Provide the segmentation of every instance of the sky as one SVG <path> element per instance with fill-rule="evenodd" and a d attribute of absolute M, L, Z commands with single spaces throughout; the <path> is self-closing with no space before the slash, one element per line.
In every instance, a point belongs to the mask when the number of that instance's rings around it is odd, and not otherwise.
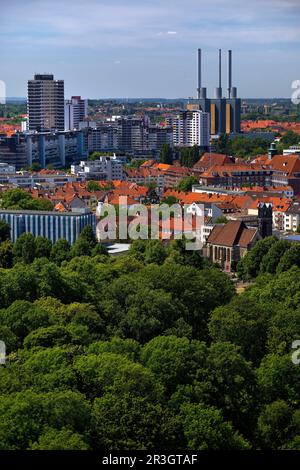
<path fill-rule="evenodd" d="M 80 95 L 86 98 L 144 97 L 183 98 L 195 96 L 197 84 L 197 48 L 202 47 L 203 65 L 203 86 L 207 86 L 209 95 L 217 84 L 218 48 L 223 50 L 223 82 L 224 94 L 227 87 L 227 49 L 233 49 L 233 84 L 238 87 L 238 95 L 242 98 L 256 98 L 291 97 L 291 83 L 295 80 L 300 80 L 300 0 L 60 0 L 0 0 L 0 79 L 6 82 L 7 96 L 26 97 L 27 81 L 36 73 L 53 73 L 57 79 L 65 79 L 65 96 Z"/>

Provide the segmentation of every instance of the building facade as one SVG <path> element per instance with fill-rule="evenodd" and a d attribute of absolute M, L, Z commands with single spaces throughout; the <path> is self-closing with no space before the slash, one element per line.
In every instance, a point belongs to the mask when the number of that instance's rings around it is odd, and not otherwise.
<path fill-rule="evenodd" d="M 53 244 L 60 239 L 66 239 L 71 245 L 75 242 L 86 225 L 91 225 L 95 232 L 96 228 L 96 216 L 90 212 L 88 213 L 63 212 L 65 213 L 55 212 L 28 211 L 14 210 L 4 210 L 0 209 L 0 219 L 8 223 L 11 229 L 11 239 L 14 244 L 18 237 L 24 233 L 31 233 L 35 236 L 42 236 L 48 238 Z"/>
<path fill-rule="evenodd" d="M 175 146 L 179 146 L 190 147 L 196 145 L 202 148 L 206 148 L 209 146 L 210 138 L 210 117 L 209 113 L 203 112 L 199 110 L 194 110 L 190 111 L 182 111 L 177 117 L 172 120 L 173 126 L 173 142 Z"/>
<path fill-rule="evenodd" d="M 36 74 L 33 80 L 28 80 L 28 102 L 27 100 L 29 122 L 28 126 L 29 130 L 35 131 L 54 130 L 59 130 L 63 131 L 65 129 L 64 116 L 64 80 L 54 80 L 54 76 L 51 74 Z"/>
<path fill-rule="evenodd" d="M 88 99 L 82 99 L 81 96 L 72 96 L 70 100 L 65 100 L 65 114 L 64 112 L 65 120 L 65 130 L 79 130 L 80 121 L 81 123 L 87 117 L 87 113 Z"/>
<path fill-rule="evenodd" d="M 118 149 L 124 151 L 140 151 L 147 150 L 147 128 L 148 124 L 147 119 L 143 118 L 137 118 L 131 117 L 129 118 L 122 118 L 117 120 L 118 144 Z"/>
<path fill-rule="evenodd" d="M 77 165 L 71 165 L 71 173 L 88 180 L 105 180 L 109 181 L 114 180 L 123 180 L 124 178 L 123 165 L 122 161 L 118 159 L 115 155 L 111 156 L 103 156 L 96 160 L 86 161 L 82 161 Z"/>

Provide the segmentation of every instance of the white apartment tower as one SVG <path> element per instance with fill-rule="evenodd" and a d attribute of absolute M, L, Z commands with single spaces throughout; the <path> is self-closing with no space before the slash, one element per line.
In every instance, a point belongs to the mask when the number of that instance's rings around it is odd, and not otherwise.
<path fill-rule="evenodd" d="M 204 148 L 209 146 L 210 138 L 210 114 L 199 110 L 193 110 L 191 111 L 184 111 L 179 114 L 173 121 L 173 141 L 175 146 L 184 146 L 188 147 L 192 146 L 197 145 Z"/>
<path fill-rule="evenodd" d="M 83 121 L 87 116 L 87 107 L 88 103 L 87 99 L 82 99 L 81 96 L 72 96 L 70 100 L 65 100 L 65 130 L 79 130 L 79 123 Z"/>

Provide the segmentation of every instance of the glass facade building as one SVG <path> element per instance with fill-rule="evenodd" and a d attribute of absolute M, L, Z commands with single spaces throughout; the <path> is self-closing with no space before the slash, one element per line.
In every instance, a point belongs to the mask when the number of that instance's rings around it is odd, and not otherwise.
<path fill-rule="evenodd" d="M 79 236 L 83 228 L 87 225 L 91 225 L 96 232 L 96 216 L 92 213 L 67 212 L 63 213 L 55 212 L 30 211 L 12 210 L 0 210 L 0 218 L 8 223 L 11 228 L 11 239 L 14 243 L 22 233 L 32 233 L 35 237 L 40 236 L 46 237 L 54 243 L 60 239 L 66 239 L 71 245 L 75 242 Z"/>

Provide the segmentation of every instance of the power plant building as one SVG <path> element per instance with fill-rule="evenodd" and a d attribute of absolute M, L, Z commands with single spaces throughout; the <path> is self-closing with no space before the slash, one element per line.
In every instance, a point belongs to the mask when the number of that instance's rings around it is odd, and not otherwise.
<path fill-rule="evenodd" d="M 241 102 L 240 98 L 237 98 L 237 88 L 232 86 L 232 51 L 228 50 L 228 97 L 223 97 L 222 80 L 222 52 L 220 48 L 219 53 L 219 77 L 218 87 L 215 88 L 214 94 L 214 98 L 207 98 L 207 88 L 202 86 L 202 53 L 201 49 L 198 49 L 198 76 L 197 99 L 190 100 L 187 106 L 187 110 L 192 110 L 199 109 L 206 113 L 210 113 L 210 135 L 215 136 L 225 134 L 239 133 L 241 129 L 240 125 L 241 117 Z"/>

